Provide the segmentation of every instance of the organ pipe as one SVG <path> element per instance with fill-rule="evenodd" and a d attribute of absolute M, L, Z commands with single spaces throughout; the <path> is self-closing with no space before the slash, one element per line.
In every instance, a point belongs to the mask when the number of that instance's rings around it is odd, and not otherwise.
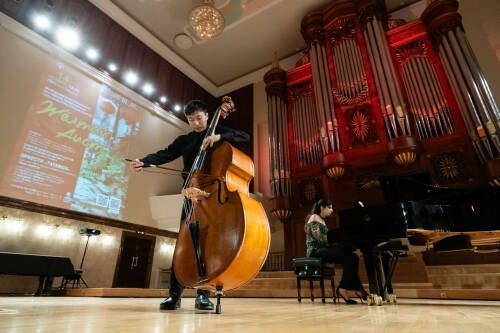
<path fill-rule="evenodd" d="M 271 194 L 273 198 L 271 204 L 272 204 L 271 213 L 281 220 L 287 220 L 291 215 L 291 210 L 289 197 L 291 192 L 290 173 L 290 163 L 288 143 L 288 124 L 286 104 L 286 72 L 280 68 L 276 56 L 272 68 L 265 74 L 264 79 L 266 84 L 266 88 L 268 107 L 269 147 L 270 179 Z"/>
<path fill-rule="evenodd" d="M 325 32 L 323 26 L 321 11 L 314 11 L 305 16 L 301 23 L 302 33 L 308 45 L 310 62 L 311 62 L 312 84 L 316 118 L 322 151 L 322 166 L 326 174 L 335 179 L 343 174 L 344 157 L 341 151 L 341 146 L 337 116 L 335 110 L 331 78 L 329 72 L 329 65 L 326 48 Z M 349 96 L 353 91 L 353 87 L 346 86 L 342 88 Z M 335 172 L 334 174 L 328 171 L 333 167 L 336 169 L 342 168 L 342 172 Z M 347 49 L 342 48 L 341 56 L 345 60 Z M 346 78 L 353 73 L 344 72 Z"/>
<path fill-rule="evenodd" d="M 458 5 L 457 0 L 438 0 L 431 3 L 422 14 L 422 19 L 433 41 L 455 97 L 457 101 L 458 107 L 478 157 L 483 162 L 500 159 L 500 114 L 497 104 L 493 98 L 488 84 L 484 77 L 483 72 L 468 41 L 461 22 L 461 16 L 457 13 Z"/>

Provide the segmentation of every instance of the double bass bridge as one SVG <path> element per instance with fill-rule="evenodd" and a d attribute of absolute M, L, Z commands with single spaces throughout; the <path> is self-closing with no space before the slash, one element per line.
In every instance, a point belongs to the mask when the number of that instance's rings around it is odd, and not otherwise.
<path fill-rule="evenodd" d="M 182 195 L 190 200 L 198 202 L 205 198 L 208 198 L 210 195 L 210 193 L 195 187 L 190 187 L 182 190 Z"/>

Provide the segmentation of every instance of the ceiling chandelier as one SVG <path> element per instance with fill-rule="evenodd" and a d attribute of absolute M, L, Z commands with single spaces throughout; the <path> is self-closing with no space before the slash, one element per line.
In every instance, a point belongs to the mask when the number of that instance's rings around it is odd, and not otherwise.
<path fill-rule="evenodd" d="M 194 7 L 189 14 L 188 20 L 189 24 L 194 31 L 197 37 L 203 40 L 207 40 L 212 38 L 220 34 L 223 30 L 225 26 L 225 21 L 224 17 L 220 11 L 214 6 L 214 0 L 202 0 L 201 5 Z"/>

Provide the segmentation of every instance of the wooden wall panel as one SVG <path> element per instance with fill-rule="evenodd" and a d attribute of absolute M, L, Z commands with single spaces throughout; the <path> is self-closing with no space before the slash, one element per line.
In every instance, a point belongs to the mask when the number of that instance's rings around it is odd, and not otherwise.
<path fill-rule="evenodd" d="M 105 39 L 108 35 L 112 26 L 113 21 L 96 7 L 93 7 L 91 14 L 93 20 L 92 24 L 82 27 L 82 34 L 86 36 L 89 46 L 94 47 L 99 50 L 101 50 L 101 55 L 97 62 L 96 61 L 96 66 L 104 69 L 106 65 L 106 61 L 110 61 L 105 56 L 104 50 L 106 49 L 106 41 Z"/>
<path fill-rule="evenodd" d="M 106 38 L 105 47 L 103 50 L 101 60 L 102 58 L 102 64 L 109 63 L 115 63 L 121 69 L 123 59 L 128 38 L 132 36 L 124 34 L 122 28 L 115 22 L 111 22 L 108 34 Z M 115 74 L 110 73 L 114 78 Z"/>
<path fill-rule="evenodd" d="M 221 120 L 221 124 L 228 127 L 244 131 L 252 137 L 253 137 L 253 85 L 249 85 L 239 89 L 228 94 L 227 95 L 231 96 L 236 106 L 236 112 L 232 113 L 225 119 Z M 237 147 L 249 156 L 253 158 L 253 139 L 248 142 L 241 144 Z"/>
<path fill-rule="evenodd" d="M 12 1 L 6 0 L 2 0 L 0 3 L 0 10 L 5 14 L 14 18 L 22 16 L 26 12 L 27 8 L 40 9 L 44 1 L 40 0 L 33 1 L 29 4 L 28 1 L 23 1 L 19 3 Z"/>
<path fill-rule="evenodd" d="M 144 74 L 141 67 L 143 58 L 145 53 L 146 46 L 136 38 L 133 36 L 129 36 L 127 40 L 126 46 L 124 52 L 124 57 L 122 63 L 121 62 L 122 73 L 126 73 L 128 71 L 132 71 L 136 73 L 140 78 L 142 82 L 143 80 Z"/>
<path fill-rule="evenodd" d="M 93 24 L 93 17 L 90 15 L 94 7 L 90 2 L 86 1 L 85 2 L 79 1 L 65 1 L 60 4 L 65 6 L 64 7 L 63 11 L 58 12 L 59 14 L 58 21 L 69 26 L 75 26 L 78 30 L 82 30 L 84 27 L 89 26 Z"/>
<path fill-rule="evenodd" d="M 160 61 L 158 67 L 158 72 L 156 78 L 157 87 L 158 91 L 162 92 L 166 92 L 163 94 L 169 101 L 171 97 L 170 95 L 171 89 L 174 84 L 173 83 L 172 77 L 173 71 L 173 67 L 168 65 L 165 61 Z"/>
<path fill-rule="evenodd" d="M 158 73 L 158 69 L 161 58 L 160 56 L 156 54 L 152 49 L 146 48 L 144 51 L 141 66 L 142 70 L 141 71 L 141 75 L 144 81 L 149 82 L 154 82 L 156 79 Z"/>

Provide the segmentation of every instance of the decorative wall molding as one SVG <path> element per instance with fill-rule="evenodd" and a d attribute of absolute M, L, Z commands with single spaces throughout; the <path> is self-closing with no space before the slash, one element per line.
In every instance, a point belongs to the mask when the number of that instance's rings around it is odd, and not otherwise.
<path fill-rule="evenodd" d="M 173 232 L 156 228 L 118 220 L 84 213 L 70 210 L 53 207 L 46 205 L 8 197 L 0 195 L 0 206 L 4 206 L 38 213 L 66 218 L 81 221 L 99 224 L 132 231 L 155 235 L 172 238 L 177 238 L 178 233 Z"/>

